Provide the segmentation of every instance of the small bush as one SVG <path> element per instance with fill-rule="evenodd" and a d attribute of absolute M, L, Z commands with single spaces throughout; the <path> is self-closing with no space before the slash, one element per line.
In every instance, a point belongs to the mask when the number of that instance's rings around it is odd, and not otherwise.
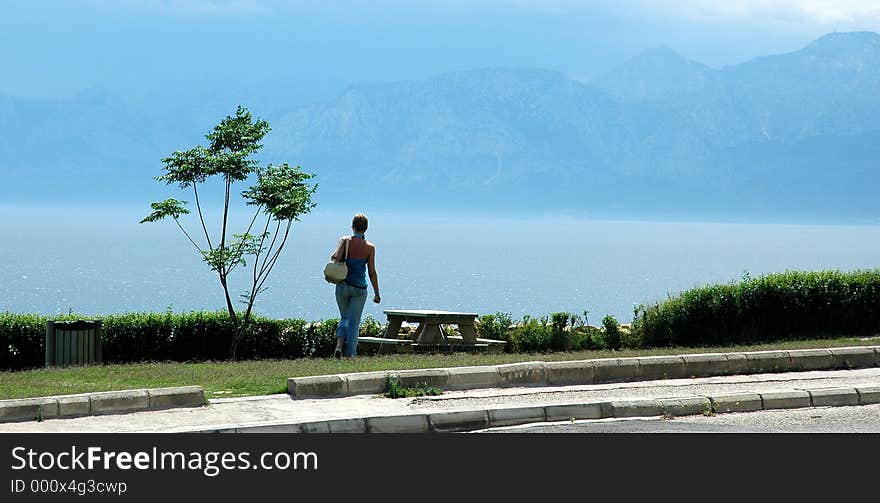
<path fill-rule="evenodd" d="M 359 337 L 383 337 L 385 334 L 385 327 L 376 320 L 372 315 L 368 315 L 361 323 L 359 329 Z"/>
<path fill-rule="evenodd" d="M 511 332 L 509 344 L 513 346 L 513 350 L 519 352 L 544 352 L 549 350 L 552 336 L 547 317 L 536 319 L 526 316 L 520 325 Z"/>
<path fill-rule="evenodd" d="M 554 351 L 566 351 L 571 349 L 573 345 L 572 339 L 568 330 L 570 323 L 572 319 L 572 315 L 566 312 L 557 312 L 551 314 L 550 318 L 551 322 L 550 337 L 550 349 Z"/>
<path fill-rule="evenodd" d="M 613 316 L 608 315 L 603 318 L 603 324 L 604 340 L 607 347 L 609 349 L 617 350 L 621 348 L 622 344 L 622 333 L 621 328 L 617 320 Z"/>
<path fill-rule="evenodd" d="M 572 350 L 600 350 L 607 349 L 603 331 L 594 327 L 584 326 L 574 327 L 571 330 Z"/>
<path fill-rule="evenodd" d="M 479 317 L 479 323 L 476 328 L 477 336 L 482 338 L 509 341 L 510 327 L 512 323 L 512 318 L 510 313 L 498 312 L 486 315 Z"/>

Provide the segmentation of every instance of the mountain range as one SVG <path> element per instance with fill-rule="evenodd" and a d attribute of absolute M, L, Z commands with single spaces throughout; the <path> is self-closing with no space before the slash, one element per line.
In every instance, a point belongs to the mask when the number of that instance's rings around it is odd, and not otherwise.
<path fill-rule="evenodd" d="M 667 47 L 649 49 L 589 83 L 550 70 L 491 68 L 446 73 L 421 81 L 354 84 L 329 103 L 295 106 L 295 97 L 254 97 L 252 111 L 273 125 L 261 156 L 265 161 L 289 161 L 319 175 L 319 204 L 325 207 L 517 212 L 566 211 L 605 217 L 649 218 L 684 217 L 880 221 L 880 207 L 875 198 L 880 182 L 880 35 L 871 32 L 829 33 L 796 52 L 767 56 L 717 70 L 687 59 Z M 131 103 L 98 90 L 89 90 L 71 98 L 49 101 L 0 96 L 0 201 L 36 203 L 46 201 L 149 201 L 166 193 L 152 178 L 160 173 L 160 157 L 203 141 L 202 135 L 238 102 L 248 107 L 248 96 L 195 99 L 179 102 Z"/>

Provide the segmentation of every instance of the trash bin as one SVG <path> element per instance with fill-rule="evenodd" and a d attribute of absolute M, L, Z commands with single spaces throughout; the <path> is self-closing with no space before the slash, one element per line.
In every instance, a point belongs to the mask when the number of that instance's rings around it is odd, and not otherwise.
<path fill-rule="evenodd" d="M 45 366 L 81 366 L 102 362 L 101 342 L 102 320 L 53 321 L 51 320 L 46 323 Z"/>

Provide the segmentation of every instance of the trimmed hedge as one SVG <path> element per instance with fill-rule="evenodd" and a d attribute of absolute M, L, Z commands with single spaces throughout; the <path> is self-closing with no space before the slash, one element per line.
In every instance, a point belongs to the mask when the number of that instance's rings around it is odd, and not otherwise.
<path fill-rule="evenodd" d="M 229 316 L 224 312 L 192 312 L 188 313 L 135 313 L 101 316 L 103 323 L 102 354 L 106 363 L 124 363 L 144 361 L 187 361 L 224 360 L 228 355 L 232 334 Z M 238 350 L 239 359 L 320 357 L 332 355 L 335 344 L 335 335 L 339 320 L 333 319 L 309 323 L 301 319 L 285 319 L 277 320 L 255 316 Z M 6 344 L 8 351 L 5 364 L 0 356 L 0 368 L 14 370 L 44 366 L 44 343 L 47 317 L 27 314 L 1 313 L 0 318 L 0 349 Z M 375 330 L 376 321 L 368 319 L 361 326 L 370 333 Z M 52 318 L 58 320 L 89 318 L 69 315 Z"/>
<path fill-rule="evenodd" d="M 880 333 L 880 269 L 873 270 L 804 272 L 793 271 L 754 278 L 745 277 L 741 282 L 693 289 L 656 304 L 636 307 L 632 331 L 645 347 L 722 345 L 773 341 L 790 339 L 871 336 Z"/>
<path fill-rule="evenodd" d="M 539 352 L 638 347 L 695 346 L 746 344 L 791 339 L 867 336 L 880 334 L 880 269 L 855 271 L 789 272 L 745 279 L 741 282 L 693 289 L 661 302 L 636 308 L 631 330 L 621 327 L 613 317 L 604 317 L 602 329 L 587 325 L 585 316 L 562 312 L 539 318 L 524 317 L 521 322 L 513 325 L 510 313 L 496 313 L 480 317 L 477 332 L 479 337 L 506 340 L 509 352 Z M 104 330 L 103 355 L 105 363 L 222 360 L 227 357 L 231 338 L 230 322 L 226 312 L 206 312 L 168 313 L 137 313 L 102 316 Z M 255 316 L 238 350 L 239 359 L 282 359 L 331 356 L 335 345 L 336 319 L 308 323 L 301 319 L 272 319 Z M 45 316 L 6 313 L 0 315 L 0 369 L 18 369 L 40 367 L 44 362 Z M 368 315 L 361 324 L 360 336 L 381 336 L 384 327 Z M 77 316 L 62 316 L 54 319 L 77 319 Z M 5 362 L 1 350 L 9 347 Z"/>

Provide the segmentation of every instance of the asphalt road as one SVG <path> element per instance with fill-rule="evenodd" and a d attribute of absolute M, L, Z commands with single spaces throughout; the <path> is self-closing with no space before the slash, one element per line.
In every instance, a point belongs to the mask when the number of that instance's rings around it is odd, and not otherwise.
<path fill-rule="evenodd" d="M 481 430 L 482 433 L 693 433 L 784 433 L 880 433 L 880 404 L 862 406 L 844 407 L 828 407 L 729 414 L 721 414 L 713 416 L 691 416 L 682 418 L 662 419 L 608 420 L 526 425 L 515 427 Z"/>

